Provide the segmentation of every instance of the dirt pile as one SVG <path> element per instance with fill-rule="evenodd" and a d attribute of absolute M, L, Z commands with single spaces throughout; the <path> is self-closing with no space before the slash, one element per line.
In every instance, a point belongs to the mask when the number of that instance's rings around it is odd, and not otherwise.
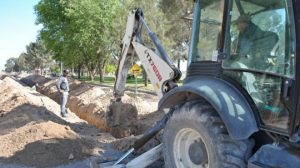
<path fill-rule="evenodd" d="M 43 77 L 44 76 L 36 75 L 26 75 L 25 77 L 21 78 L 21 82 L 26 83 L 27 85 L 31 87 L 36 85 L 40 85 L 50 80 L 51 80 L 51 79 Z"/>
<path fill-rule="evenodd" d="M 157 106 L 157 98 L 152 95 L 139 93 L 136 97 L 132 92 L 128 92 L 123 98 L 123 104 L 120 108 L 122 109 L 122 114 L 120 122 L 113 126 L 106 124 L 105 115 L 111 103 L 111 99 L 113 98 L 113 92 L 112 88 L 106 87 L 102 87 L 88 84 L 84 83 L 74 80 L 70 80 L 70 91 L 69 98 L 67 106 L 70 110 L 74 112 L 81 118 L 85 120 L 89 123 L 95 125 L 103 130 L 109 131 L 117 138 L 140 134 L 145 130 L 154 124 L 163 114 L 161 113 L 151 113 L 156 110 Z M 34 83 L 38 83 L 37 90 L 41 93 L 51 98 L 57 102 L 60 100 L 60 96 L 55 86 L 57 79 L 47 79 L 43 77 L 39 76 L 29 76 L 21 80 L 29 84 Z"/>
<path fill-rule="evenodd" d="M 43 163 L 38 163 L 46 166 L 54 166 L 57 164 L 62 164 L 68 161 L 69 154 L 75 155 L 76 159 L 82 159 L 92 154 L 93 147 L 86 141 L 81 141 L 80 136 L 76 133 L 68 126 L 62 125 L 51 121 L 47 121 L 41 123 L 31 122 L 21 127 L 16 130 L 4 135 L 0 137 L 1 144 L 0 145 L 1 157 L 5 158 L 9 158 L 8 161 L 14 162 L 18 160 L 26 165 L 30 165 L 30 161 L 35 160 L 39 160 Z M 52 161 L 50 163 L 47 161 L 50 157 Z M 60 144 L 57 142 L 63 142 Z M 73 148 L 71 145 L 74 144 Z"/>
<path fill-rule="evenodd" d="M 0 115 L 2 118 L 4 114 L 12 110 L 11 108 L 16 106 L 20 104 L 24 104 L 28 102 L 29 100 L 26 99 L 26 93 L 22 90 L 21 90 L 17 88 L 22 87 L 21 85 L 17 83 L 12 79 L 8 77 L 7 76 L 4 80 L 0 80 L 1 88 L 1 94 L 0 105 L 1 103 L 0 111 Z"/>
<path fill-rule="evenodd" d="M 115 137 L 118 138 L 126 137 L 131 135 L 134 134 L 136 135 L 138 130 L 138 113 L 137 109 L 133 104 L 122 102 L 112 102 L 112 104 L 107 107 L 108 109 L 106 113 L 106 124 L 109 128 L 110 133 Z"/>
<path fill-rule="evenodd" d="M 30 75 L 29 73 L 22 71 L 17 73 L 13 76 L 18 79 L 24 78 Z"/>
<path fill-rule="evenodd" d="M 76 115 L 85 120 L 89 123 L 97 126 L 97 127 L 107 131 L 108 129 L 105 123 L 105 113 L 106 109 L 110 102 L 109 96 L 108 98 L 107 95 L 112 94 L 110 89 L 104 90 L 98 86 L 93 86 L 85 84 L 75 80 L 69 80 L 70 87 L 69 100 L 68 99 L 67 107 L 76 114 Z M 54 80 L 41 80 L 47 82 L 43 83 L 40 83 L 38 87 L 37 86 L 37 91 L 51 98 L 60 104 L 60 94 L 56 88 L 56 84 L 57 80 L 53 79 Z"/>
<path fill-rule="evenodd" d="M 90 156 L 95 155 L 99 156 L 107 151 L 111 151 L 111 147 L 110 143 L 115 140 L 111 135 L 102 132 L 96 128 L 88 125 L 83 121 L 70 112 L 70 116 L 66 119 L 60 117 L 59 105 L 49 98 L 27 88 L 10 78 L 7 77 L 0 81 L 1 85 L 0 92 L 1 97 L 0 102 L 0 165 L 7 164 L 15 164 L 23 166 L 46 167 L 53 167 L 73 162 L 82 160 Z"/>

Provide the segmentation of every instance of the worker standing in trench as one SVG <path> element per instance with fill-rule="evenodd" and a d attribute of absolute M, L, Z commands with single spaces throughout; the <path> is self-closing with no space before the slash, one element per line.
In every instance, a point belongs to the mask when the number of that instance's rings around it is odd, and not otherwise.
<path fill-rule="evenodd" d="M 57 88 L 60 93 L 61 97 L 60 108 L 61 106 L 61 116 L 63 117 L 67 117 L 68 112 L 67 111 L 65 106 L 66 106 L 68 98 L 69 92 L 69 86 L 67 78 L 68 74 L 69 74 L 69 70 L 65 70 L 64 69 L 63 74 L 59 79 L 56 85 Z"/>

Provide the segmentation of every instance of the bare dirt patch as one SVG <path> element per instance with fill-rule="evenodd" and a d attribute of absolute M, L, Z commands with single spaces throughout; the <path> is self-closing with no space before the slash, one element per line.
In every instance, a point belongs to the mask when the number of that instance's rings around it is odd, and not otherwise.
<path fill-rule="evenodd" d="M 122 100 L 123 103 L 120 106 L 121 112 L 120 120 L 114 124 L 110 125 L 106 123 L 106 114 L 109 110 L 113 96 L 113 92 L 112 87 L 104 87 L 87 84 L 82 82 L 70 79 L 69 81 L 70 85 L 70 92 L 67 107 L 82 119 L 83 119 L 89 123 L 96 126 L 102 130 L 110 133 L 115 137 L 120 139 L 109 141 L 110 144 L 119 151 L 125 152 L 130 148 L 139 135 L 152 126 L 161 119 L 165 112 L 156 111 L 158 99 L 155 95 L 139 92 L 136 96 L 132 91 L 127 91 Z M 45 80 L 38 76 L 40 82 L 38 84 L 37 90 L 41 93 L 49 97 L 57 102 L 60 100 L 60 96 L 56 89 L 55 85 L 57 79 L 51 79 Z M 160 135 L 158 135 L 149 142 L 140 150 L 135 154 L 140 154 L 160 143 Z M 108 157 L 100 157 L 101 162 L 113 160 L 113 154 L 109 154 Z"/>
<path fill-rule="evenodd" d="M 157 104 L 158 100 L 156 96 L 144 93 L 139 93 L 135 96 L 133 92 L 127 92 L 122 99 L 123 103 L 120 108 L 122 109 L 121 118 L 120 122 L 114 125 L 107 124 L 105 116 L 107 111 L 109 111 L 111 103 L 111 99 L 113 98 L 113 92 L 112 88 L 108 87 L 104 87 L 92 85 L 69 79 L 70 87 L 70 92 L 67 107 L 76 114 L 76 115 L 85 120 L 89 123 L 95 125 L 99 128 L 106 131 L 111 132 L 114 136 L 118 138 L 141 134 L 144 131 L 151 126 L 163 116 L 163 113 L 154 111 L 157 109 Z M 37 90 L 41 93 L 51 98 L 57 102 L 61 101 L 60 100 L 60 96 L 55 86 L 57 79 L 47 79 L 43 77 L 39 76 L 29 76 L 21 80 L 24 81 L 31 81 L 28 83 L 38 83 Z"/>
<path fill-rule="evenodd" d="M 100 130 L 93 126 L 88 125 L 85 121 L 80 119 L 75 115 L 71 113 L 67 119 L 64 119 L 59 116 L 59 105 L 49 98 L 42 95 L 23 86 L 11 78 L 7 77 L 0 81 L 1 85 L 0 92 L 1 97 L 0 102 L 0 161 L 1 165 L 6 164 L 15 164 L 23 166 L 46 167 L 53 167 L 66 164 L 73 162 L 82 160 L 91 156 L 102 156 L 108 151 L 112 152 L 112 146 L 109 144 L 115 140 L 111 135 Z"/>

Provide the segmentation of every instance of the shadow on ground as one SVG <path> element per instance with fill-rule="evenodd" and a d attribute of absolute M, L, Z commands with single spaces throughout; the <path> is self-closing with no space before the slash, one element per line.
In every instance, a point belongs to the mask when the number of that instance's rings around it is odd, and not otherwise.
<path fill-rule="evenodd" d="M 41 107 L 29 104 L 25 104 L 18 106 L 12 110 L 10 112 L 6 113 L 0 117 L 0 126 L 1 130 L 0 131 L 0 135 L 7 134 L 10 130 L 19 128 L 31 122 L 41 123 L 42 122 L 48 121 L 52 121 L 59 124 L 64 124 L 64 125 L 68 124 L 68 123 L 57 116 L 44 107 Z"/>
<path fill-rule="evenodd" d="M 48 110 L 44 107 L 35 106 L 30 104 L 24 104 L 15 108 L 11 111 L 5 114 L 0 117 L 0 139 L 10 141 L 6 142 L 10 145 L 13 143 L 25 145 L 14 153 L 8 157 L 0 157 L 0 163 L 11 164 L 15 164 L 24 166 L 43 167 L 53 167 L 69 163 L 75 161 L 83 160 L 92 155 L 105 155 L 111 151 L 109 141 L 100 141 L 101 137 L 105 139 L 105 133 L 93 126 L 83 123 L 68 123 Z M 63 127 L 77 135 L 72 137 L 50 137 L 35 139 L 40 133 L 31 132 L 30 136 L 32 136 L 33 142 L 27 143 L 25 139 L 28 139 L 28 135 L 24 139 L 20 138 L 15 141 L 11 141 L 11 139 L 5 137 L 10 133 L 29 125 L 34 129 L 35 125 L 42 123 L 46 124 L 49 120 L 55 124 L 63 125 Z M 51 126 L 48 127 L 51 131 Z M 18 136 L 14 134 L 13 137 Z M 95 150 L 100 149 L 102 150 Z"/>
<path fill-rule="evenodd" d="M 70 154 L 73 154 L 74 159 L 78 160 L 82 160 L 90 156 L 90 150 L 92 150 L 92 146 L 87 142 L 83 141 L 79 139 L 46 139 L 27 144 L 23 150 L 17 152 L 12 156 L 8 158 L 0 158 L 0 162 L 7 163 L 11 163 L 25 166 L 44 167 L 52 167 L 65 164 L 74 160 L 69 158 Z"/>

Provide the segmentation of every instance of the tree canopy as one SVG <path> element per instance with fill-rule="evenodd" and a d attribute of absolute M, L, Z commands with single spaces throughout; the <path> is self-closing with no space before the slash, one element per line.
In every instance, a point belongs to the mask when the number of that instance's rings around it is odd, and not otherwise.
<path fill-rule="evenodd" d="M 5 68 L 6 66 L 6 71 L 11 72 L 15 72 L 33 70 L 40 70 L 41 74 L 43 74 L 43 70 L 50 67 L 53 62 L 52 56 L 52 52 L 51 52 L 47 49 L 46 48 L 42 40 L 37 40 L 36 42 L 32 42 L 28 45 L 26 47 L 26 52 L 21 53 L 18 58 L 9 58 L 6 63 Z"/>
<path fill-rule="evenodd" d="M 54 51 L 56 59 L 70 65 L 71 64 L 75 64 L 78 66 L 85 65 L 88 69 L 92 79 L 93 79 L 97 67 L 103 70 L 104 66 L 103 65 L 108 55 L 111 44 L 113 40 L 111 34 L 113 18 L 117 17 L 118 11 L 120 7 L 120 1 L 118 0 L 103 1 L 99 0 L 83 0 L 79 1 L 75 0 L 62 0 L 58 1 L 46 0 L 42 0 L 36 5 L 35 9 L 37 16 L 37 24 L 42 24 L 41 37 L 46 43 L 47 47 Z"/>
<path fill-rule="evenodd" d="M 43 68 L 52 61 L 63 63 L 64 66 L 74 68 L 79 72 L 86 67 L 92 80 L 98 71 L 100 79 L 107 70 L 115 67 L 120 55 L 120 44 L 125 32 L 127 17 L 129 12 L 133 9 L 137 7 L 141 8 L 144 13 L 145 19 L 152 31 L 155 32 L 170 56 L 175 59 L 183 59 L 179 56 L 184 54 L 175 51 L 182 51 L 183 43 L 187 44 L 190 30 L 189 21 L 182 19 L 182 16 L 188 12 L 192 6 L 190 1 L 184 0 L 155 0 L 151 1 L 137 0 L 111 0 L 107 1 L 101 0 L 40 0 L 34 8 L 37 17 L 36 24 L 41 24 L 42 28 L 39 33 L 38 41 L 28 44 L 26 53 L 22 53 L 18 59 L 18 63 L 22 66 L 23 69 L 29 68 Z M 146 34 L 142 34 L 147 45 L 151 45 L 150 40 Z M 12 63 L 6 65 L 10 67 Z"/>

